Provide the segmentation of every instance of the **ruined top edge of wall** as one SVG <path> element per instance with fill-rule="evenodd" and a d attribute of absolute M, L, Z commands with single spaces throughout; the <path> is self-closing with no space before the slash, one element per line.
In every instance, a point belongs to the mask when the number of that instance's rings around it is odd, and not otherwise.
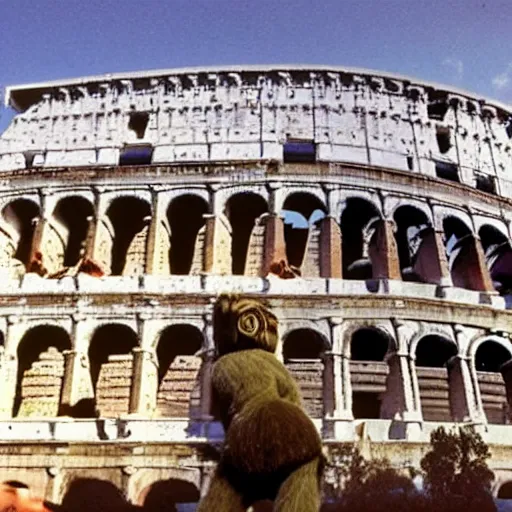
<path fill-rule="evenodd" d="M 504 115 L 512 115 L 512 106 L 493 99 L 478 96 L 468 91 L 432 82 L 424 81 L 398 74 L 358 68 L 345 68 L 325 66 L 294 66 L 280 65 L 276 66 L 235 66 L 220 68 L 214 67 L 173 69 L 109 74 L 12 86 L 6 87 L 5 104 L 20 112 L 41 101 L 45 95 L 74 94 L 93 94 L 102 89 L 109 88 L 116 84 L 121 85 L 130 91 L 137 88 L 152 89 L 163 83 L 170 83 L 179 88 L 188 89 L 207 86 L 211 88 L 221 85 L 260 85 L 264 82 L 279 83 L 283 82 L 290 86 L 312 87 L 313 84 L 336 84 L 343 86 L 369 85 L 373 88 L 415 97 L 424 92 L 436 95 L 458 96 L 494 107 Z"/>

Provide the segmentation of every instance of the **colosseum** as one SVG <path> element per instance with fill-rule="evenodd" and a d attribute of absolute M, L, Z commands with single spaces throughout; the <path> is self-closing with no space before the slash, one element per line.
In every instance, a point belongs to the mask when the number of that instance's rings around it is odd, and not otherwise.
<path fill-rule="evenodd" d="M 0 269 L 3 285 L 0 297 L 0 475 L 28 484 L 34 493 L 60 504 L 75 478 L 94 478 L 114 484 L 134 505 L 161 498 L 189 512 L 207 487 L 223 431 L 212 412 L 209 376 L 213 359 L 212 310 L 217 294 L 228 291 L 266 299 L 280 319 L 279 357 L 297 379 L 307 409 L 324 438 L 326 451 L 334 454 L 339 443 L 357 441 L 366 456 L 386 456 L 399 466 L 416 465 L 428 446 L 430 432 L 440 424 L 473 423 L 491 447 L 496 496 L 512 499 L 512 244 L 512 107 L 459 90 L 396 75 L 346 67 L 265 67 L 181 69 L 87 77 L 7 88 L 5 102 L 17 113 L 0 138 Z M 336 487 L 336 471 L 326 473 L 326 483 Z"/>

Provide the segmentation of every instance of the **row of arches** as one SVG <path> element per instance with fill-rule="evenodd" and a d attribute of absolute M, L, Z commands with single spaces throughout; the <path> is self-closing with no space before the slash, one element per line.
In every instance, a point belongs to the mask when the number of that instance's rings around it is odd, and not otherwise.
<path fill-rule="evenodd" d="M 133 382 L 137 368 L 134 363 L 139 343 L 137 334 L 126 325 L 112 323 L 101 326 L 94 331 L 87 352 L 82 355 L 80 385 L 83 390 L 80 400 L 71 406 L 62 398 L 71 367 L 66 358 L 75 357 L 69 336 L 62 327 L 42 325 L 31 328 L 23 336 L 17 348 L 16 389 L 12 411 L 13 417 L 55 417 L 59 415 L 70 415 L 76 417 L 118 417 L 129 412 Z M 371 327 L 360 327 L 353 332 L 343 358 L 332 362 L 329 340 L 319 331 L 301 327 L 289 330 L 283 338 L 282 358 L 299 385 L 307 411 L 313 418 L 323 418 L 333 414 L 333 365 L 349 365 L 341 370 L 348 374 L 343 393 L 351 393 L 347 400 L 354 418 L 391 418 L 396 412 L 397 379 L 401 381 L 405 378 L 394 361 L 397 349 L 394 339 L 384 331 Z M 470 381 L 461 377 L 461 359 L 466 358 L 451 338 L 437 334 L 425 334 L 416 343 L 411 354 L 412 394 L 418 402 L 424 421 L 463 421 L 467 393 L 478 393 L 488 423 L 508 424 L 511 420 L 509 405 L 512 399 L 512 375 L 509 362 L 512 358 L 512 345 L 500 338 L 487 338 L 469 357 Z M 146 413 L 152 417 L 199 418 L 204 411 L 201 407 L 204 362 L 198 354 L 204 346 L 203 333 L 195 326 L 187 324 L 174 324 L 163 329 L 151 354 L 151 365 L 146 367 L 143 377 L 152 386 L 155 399 L 152 410 Z"/>
<path fill-rule="evenodd" d="M 224 221 L 208 232 L 209 206 L 204 198 L 194 194 L 184 194 L 172 200 L 163 216 L 158 218 L 151 234 L 152 206 L 144 197 L 122 196 L 112 200 L 101 219 L 95 219 L 95 207 L 83 196 L 66 197 L 59 201 L 47 221 L 40 221 L 41 212 L 37 204 L 28 198 L 16 199 L 1 210 L 0 227 L 4 257 L 10 265 L 41 272 L 41 264 L 49 275 L 61 276 L 60 269 L 75 266 L 84 257 L 96 258 L 106 273 L 112 275 L 128 275 L 150 273 L 185 275 L 205 271 L 204 252 L 209 244 L 227 260 L 219 266 L 220 272 L 236 275 L 261 275 L 261 265 L 257 263 L 268 248 L 263 218 L 270 216 L 267 201 L 256 192 L 245 192 L 232 195 L 227 201 L 223 214 Z M 389 229 L 383 226 L 381 212 L 371 201 L 358 197 L 348 198 L 339 218 L 328 224 L 328 212 L 322 201 L 314 194 L 307 192 L 295 192 L 287 195 L 280 212 L 283 222 L 282 241 L 286 250 L 281 256 L 297 275 L 308 277 L 339 277 L 362 280 L 381 277 L 439 284 L 445 278 L 450 278 L 454 286 L 470 289 L 485 290 L 485 276 L 478 278 L 473 276 L 489 273 L 490 285 L 504 295 L 512 288 L 512 248 L 506 231 L 499 229 L 494 221 L 482 224 L 475 234 L 468 220 L 452 211 L 445 212 L 440 239 L 433 227 L 430 214 L 418 206 L 404 204 L 396 208 Z M 321 263 L 328 257 L 342 260 L 333 263 L 327 272 Z M 152 246 L 157 253 L 156 263 L 148 264 L 148 252 Z M 215 229 L 223 233 L 216 238 L 212 234 Z M 383 272 L 385 266 L 396 268 Z"/>

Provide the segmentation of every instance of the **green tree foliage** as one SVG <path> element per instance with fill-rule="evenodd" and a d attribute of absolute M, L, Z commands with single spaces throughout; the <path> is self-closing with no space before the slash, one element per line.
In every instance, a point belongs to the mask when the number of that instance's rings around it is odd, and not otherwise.
<path fill-rule="evenodd" d="M 449 512 L 495 512 L 496 508 L 490 491 L 494 475 L 487 465 L 487 460 L 490 456 L 490 451 L 480 435 L 470 427 L 463 427 L 453 431 L 447 431 L 442 426 L 431 433 L 431 448 L 421 461 L 421 472 L 415 472 L 411 467 L 408 471 L 400 472 L 386 459 L 366 460 L 354 445 L 342 446 L 336 453 L 336 466 L 338 478 L 344 483 L 336 494 L 336 502 L 321 509 L 326 512 Z M 424 489 L 420 492 L 411 480 L 417 475 L 423 475 Z"/>
<path fill-rule="evenodd" d="M 471 427 L 463 427 L 448 432 L 442 426 L 431 433 L 431 450 L 422 458 L 421 467 L 424 473 L 425 489 L 430 500 L 436 504 L 439 510 L 452 510 L 456 508 L 469 512 L 474 510 L 483 512 L 496 510 L 491 494 L 491 485 L 494 478 L 493 472 L 488 468 L 487 461 L 491 455 L 488 447 L 478 433 Z"/>

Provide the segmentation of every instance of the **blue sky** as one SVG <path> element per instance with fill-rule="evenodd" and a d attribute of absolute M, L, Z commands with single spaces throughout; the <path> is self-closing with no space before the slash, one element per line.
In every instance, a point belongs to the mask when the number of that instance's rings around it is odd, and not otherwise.
<path fill-rule="evenodd" d="M 302 63 L 361 67 L 396 72 L 467 89 L 476 93 L 512 103 L 512 0 L 180 0 L 0 0 L 0 86 L 111 72 L 204 65 Z M 4 110 L 0 119 L 0 131 L 5 128 L 11 115 Z"/>

